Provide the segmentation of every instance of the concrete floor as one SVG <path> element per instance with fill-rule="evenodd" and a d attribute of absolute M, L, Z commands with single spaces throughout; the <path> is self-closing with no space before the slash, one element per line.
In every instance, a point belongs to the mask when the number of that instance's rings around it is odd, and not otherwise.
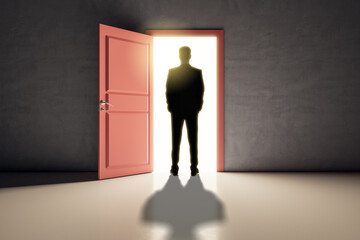
<path fill-rule="evenodd" d="M 341 173 L 201 173 L 199 178 L 180 173 L 179 178 L 171 177 L 166 173 L 154 173 L 103 180 L 95 180 L 95 174 L 73 173 L 0 173 L 0 239 L 5 240 L 43 240 L 71 239 L 102 240 L 182 239 L 261 240 L 267 239 L 282 240 L 333 240 L 360 240 L 360 174 L 354 173 L 345 174 Z"/>

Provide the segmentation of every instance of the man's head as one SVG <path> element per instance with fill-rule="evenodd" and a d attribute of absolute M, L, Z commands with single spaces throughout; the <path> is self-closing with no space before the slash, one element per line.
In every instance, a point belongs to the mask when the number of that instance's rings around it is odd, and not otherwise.
<path fill-rule="evenodd" d="M 191 57 L 191 50 L 188 46 L 184 46 L 179 49 L 179 57 L 182 65 L 183 64 L 188 64 Z"/>

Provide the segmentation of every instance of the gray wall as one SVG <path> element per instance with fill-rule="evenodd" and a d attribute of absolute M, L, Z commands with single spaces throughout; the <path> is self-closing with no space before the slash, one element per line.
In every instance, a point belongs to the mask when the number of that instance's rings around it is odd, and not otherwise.
<path fill-rule="evenodd" d="M 51 170 L 58 171 L 73 170 L 90 171 L 97 170 L 97 149 L 98 49 L 98 23 L 140 32 L 150 29 L 188 29 L 220 28 L 225 30 L 225 170 L 360 170 L 360 75 L 359 71 L 360 63 L 360 3 L 355 0 L 322 1 L 310 0 L 287 1 L 183 0 L 151 0 L 35 1 L 9 1 L 1 1 L 0 12 L 0 70 L 1 74 L 0 101 L 0 170 Z"/>

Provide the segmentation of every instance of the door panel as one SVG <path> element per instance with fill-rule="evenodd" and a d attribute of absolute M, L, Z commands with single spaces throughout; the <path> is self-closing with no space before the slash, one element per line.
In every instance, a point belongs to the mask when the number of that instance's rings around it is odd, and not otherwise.
<path fill-rule="evenodd" d="M 148 133 L 148 113 L 120 113 L 114 112 L 112 113 L 108 113 L 108 127 L 107 132 L 109 141 L 108 144 L 108 149 L 107 166 L 112 167 L 130 167 L 133 165 L 149 164 Z"/>
<path fill-rule="evenodd" d="M 144 79 L 148 79 L 149 75 L 149 71 L 148 67 L 149 61 L 149 44 L 144 44 L 140 42 L 129 41 L 129 40 L 122 38 L 116 38 L 108 37 L 108 46 L 107 50 L 108 60 L 109 83 L 108 90 L 120 91 L 126 93 L 148 94 L 148 81 L 144 81 Z"/>
<path fill-rule="evenodd" d="M 99 109 L 99 179 L 129 175 L 147 172 L 151 172 L 153 167 L 152 154 L 152 115 L 151 113 L 152 99 L 150 94 L 152 86 L 152 68 L 151 64 L 152 56 L 152 37 L 145 35 L 100 24 L 99 29 L 99 101 L 103 100 L 112 105 L 106 105 L 100 106 L 103 110 Z"/>
<path fill-rule="evenodd" d="M 113 111 L 143 111 L 147 112 L 148 110 L 148 104 L 149 104 L 148 100 L 148 96 L 129 95 L 119 94 L 109 94 L 108 97 L 108 102 L 113 103 L 114 107 L 110 107 L 112 112 Z"/>

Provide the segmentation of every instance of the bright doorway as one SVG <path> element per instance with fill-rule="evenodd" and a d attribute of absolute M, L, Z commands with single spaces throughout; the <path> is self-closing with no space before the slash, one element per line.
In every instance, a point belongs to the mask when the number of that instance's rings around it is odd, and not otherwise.
<path fill-rule="evenodd" d="M 222 83 L 219 90 L 219 76 L 221 76 L 221 84 L 223 67 L 219 69 L 219 41 L 217 36 L 181 36 L 156 36 L 156 30 L 152 30 L 153 38 L 153 101 L 154 136 L 153 140 L 154 154 L 154 172 L 169 172 L 171 165 L 171 123 L 170 114 L 167 109 L 165 90 L 168 71 L 171 68 L 177 67 L 180 63 L 179 56 L 179 48 L 183 46 L 187 46 L 191 48 L 191 55 L 190 64 L 194 67 L 202 70 L 205 88 L 203 108 L 199 114 L 198 123 L 198 155 L 199 163 L 198 167 L 201 172 L 209 172 L 222 171 L 223 166 L 219 166 L 219 156 L 223 155 L 223 142 L 219 143 L 219 139 L 222 141 L 223 130 L 218 128 L 223 124 L 222 104 L 219 104 L 219 98 L 223 98 L 222 91 Z M 183 174 L 190 173 L 190 160 L 189 147 L 186 129 L 186 125 L 184 123 L 180 150 L 179 173 Z"/>

